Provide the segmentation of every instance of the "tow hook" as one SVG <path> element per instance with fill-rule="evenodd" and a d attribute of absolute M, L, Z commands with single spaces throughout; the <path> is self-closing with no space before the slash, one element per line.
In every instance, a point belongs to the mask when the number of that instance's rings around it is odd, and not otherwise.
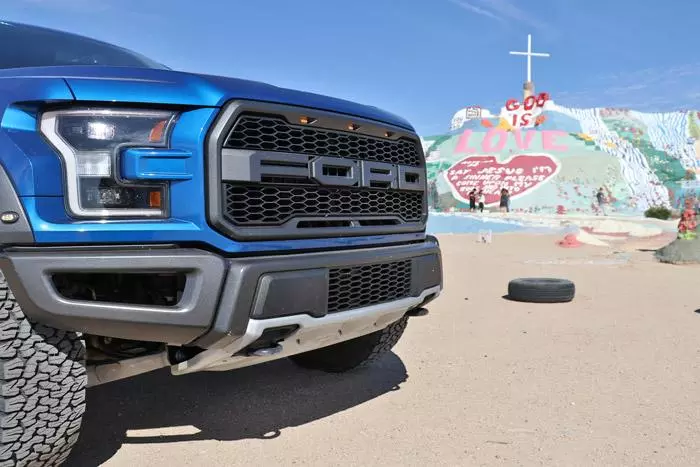
<path fill-rule="evenodd" d="M 265 329 L 259 337 L 245 349 L 240 352 L 240 355 L 260 357 L 268 357 L 278 354 L 284 350 L 280 343 L 290 336 L 300 328 L 295 324 Z"/>
<path fill-rule="evenodd" d="M 265 357 L 275 355 L 282 352 L 283 348 L 280 344 L 276 344 L 270 347 L 254 349 L 249 350 L 247 354 L 248 356 Z"/>
<path fill-rule="evenodd" d="M 428 309 L 422 307 L 418 307 L 407 311 L 406 316 L 411 317 L 420 317 L 428 315 L 429 312 Z"/>

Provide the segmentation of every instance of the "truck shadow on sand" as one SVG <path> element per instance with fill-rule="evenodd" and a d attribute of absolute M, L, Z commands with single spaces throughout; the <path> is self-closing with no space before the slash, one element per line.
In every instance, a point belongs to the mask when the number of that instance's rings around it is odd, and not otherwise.
<path fill-rule="evenodd" d="M 167 369 L 89 389 L 87 395 L 87 412 L 84 416 L 80 438 L 65 466 L 97 466 L 110 459 L 123 444 L 162 443 L 207 440 L 271 439 L 282 435 L 281 430 L 305 424 L 347 409 L 398 389 L 408 377 L 404 364 L 394 353 L 390 353 L 367 368 L 340 375 L 300 369 L 287 359 L 229 372 L 206 372 L 183 376 L 171 376 Z M 129 437 L 127 431 L 183 426 L 195 427 L 200 432 L 170 436 Z"/>

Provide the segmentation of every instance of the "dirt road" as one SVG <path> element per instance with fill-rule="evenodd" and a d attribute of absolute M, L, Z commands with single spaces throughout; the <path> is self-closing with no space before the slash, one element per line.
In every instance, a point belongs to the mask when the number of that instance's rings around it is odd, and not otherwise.
<path fill-rule="evenodd" d="M 700 315 L 700 267 L 656 264 L 649 253 L 635 250 L 617 254 L 603 247 L 559 248 L 551 237 L 500 235 L 489 245 L 475 243 L 473 236 L 442 236 L 447 288 L 425 317 L 413 319 L 394 353 L 366 371 L 340 376 L 303 371 L 284 361 L 227 373 L 207 373 L 175 378 L 160 372 L 90 390 L 82 437 L 69 466 L 287 466 L 425 466 L 534 465 L 585 466 L 700 465 Z M 503 300 L 509 278 L 541 275 L 571 278 L 577 283 L 577 298 L 571 304 L 531 305 Z"/>

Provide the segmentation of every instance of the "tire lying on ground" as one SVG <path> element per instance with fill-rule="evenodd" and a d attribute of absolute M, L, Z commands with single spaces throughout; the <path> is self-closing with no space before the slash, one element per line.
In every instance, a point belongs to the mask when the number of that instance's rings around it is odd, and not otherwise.
<path fill-rule="evenodd" d="M 379 331 L 336 344 L 311 351 L 291 356 L 292 361 L 303 368 L 323 371 L 331 373 L 340 373 L 363 367 L 378 359 L 391 350 L 401 337 L 407 325 L 409 317 L 405 316 Z"/>
<path fill-rule="evenodd" d="M 518 278 L 510 281 L 508 285 L 508 294 L 507 298 L 515 301 L 537 303 L 552 303 L 569 302 L 573 300 L 575 293 L 575 286 L 573 282 L 567 279 L 553 278 Z"/>
<path fill-rule="evenodd" d="M 3 276 L 0 272 L 0 467 L 52 467 L 61 465 L 66 459 L 78 438 L 82 417 L 85 410 L 85 390 L 87 379 L 84 343 L 76 333 L 59 330 L 29 321 L 17 303 Z"/>

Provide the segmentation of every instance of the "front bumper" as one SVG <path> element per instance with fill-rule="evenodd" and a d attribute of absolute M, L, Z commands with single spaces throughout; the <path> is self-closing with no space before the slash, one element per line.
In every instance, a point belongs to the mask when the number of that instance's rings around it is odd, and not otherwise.
<path fill-rule="evenodd" d="M 286 255 L 233 258 L 225 257 L 203 250 L 171 246 L 155 247 L 66 247 L 10 248 L 0 254 L 0 267 L 25 314 L 34 321 L 58 328 L 117 338 L 161 342 L 173 345 L 191 345 L 207 349 L 230 349 L 233 342 L 253 342 L 267 328 L 287 324 L 295 324 L 308 330 L 318 324 L 344 322 L 355 317 L 388 324 L 410 309 L 420 306 L 437 296 L 442 286 L 441 256 L 437 240 L 429 235 L 425 241 L 406 245 Z M 153 306 L 69 299 L 59 293 L 53 283 L 54 273 L 99 273 L 184 273 L 187 283 L 176 306 Z M 410 261 L 410 287 L 402 299 L 333 313 L 328 313 L 329 293 L 329 270 L 387 263 L 398 261 Z M 372 332 L 372 327 L 354 327 L 350 335 Z"/>

